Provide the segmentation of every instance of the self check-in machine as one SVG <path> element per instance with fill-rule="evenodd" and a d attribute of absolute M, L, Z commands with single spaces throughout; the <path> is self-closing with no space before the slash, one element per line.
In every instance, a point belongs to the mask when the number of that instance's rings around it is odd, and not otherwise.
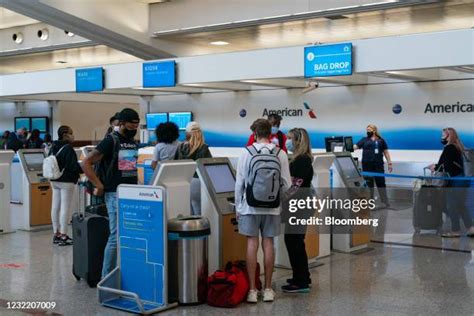
<path fill-rule="evenodd" d="M 320 199 L 323 199 L 331 195 L 330 189 L 331 183 L 331 173 L 330 169 L 333 164 L 335 159 L 335 155 L 331 153 L 319 153 L 314 155 L 313 166 L 313 174 L 312 187 L 314 188 L 316 196 Z M 319 252 L 318 257 L 325 257 L 330 255 L 331 249 L 331 237 L 330 232 L 324 232 L 319 234 Z M 330 213 L 326 210 L 322 210 L 321 214 L 327 214 Z"/>
<path fill-rule="evenodd" d="M 11 185 L 10 176 L 10 169 L 12 161 L 14 154 L 14 152 L 10 150 L 1 150 L 0 153 L 0 234 L 12 232 L 11 227 L 10 217 L 11 213 L 10 202 L 10 189 Z"/>
<path fill-rule="evenodd" d="M 246 238 L 238 233 L 238 229 L 235 211 L 235 173 L 228 158 L 207 158 L 198 160 L 198 174 L 201 181 L 201 212 L 203 216 L 209 219 L 211 227 L 211 234 L 209 240 L 209 271 L 214 271 L 222 268 L 229 261 L 240 260 L 244 260 L 246 256 Z"/>
<path fill-rule="evenodd" d="M 51 207 L 52 191 L 48 179 L 44 178 L 42 174 L 42 166 L 45 154 L 43 149 L 25 149 L 18 152 L 22 169 L 23 187 L 23 211 L 14 216 L 19 216 L 19 221 L 20 229 L 29 230 L 33 230 L 39 228 L 43 225 L 51 225 Z"/>
<path fill-rule="evenodd" d="M 149 184 L 153 186 L 161 186 L 166 188 L 166 201 L 167 217 L 170 219 L 175 218 L 179 215 L 187 216 L 191 215 L 191 209 L 190 184 L 196 171 L 196 162 L 189 160 L 182 160 L 180 161 L 170 161 L 160 162 L 154 172 L 152 179 Z"/>
<path fill-rule="evenodd" d="M 370 199 L 369 191 L 366 187 L 365 181 L 360 172 L 351 154 L 347 152 L 343 153 L 334 153 L 335 157 L 333 173 L 332 199 Z M 360 250 L 365 249 L 370 241 L 370 229 L 368 226 L 359 225 L 344 229 L 344 232 L 335 233 L 333 228 L 333 236 L 332 245 L 333 249 L 339 251 L 347 253 Z M 349 210 L 345 210 L 338 213 L 338 217 L 370 219 L 370 210 L 366 208 L 356 212 Z M 332 212 L 338 212 L 334 210 Z"/>

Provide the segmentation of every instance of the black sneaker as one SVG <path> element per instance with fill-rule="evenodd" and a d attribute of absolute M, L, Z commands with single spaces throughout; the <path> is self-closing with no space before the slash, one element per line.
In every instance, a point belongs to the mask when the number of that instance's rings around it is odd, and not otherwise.
<path fill-rule="evenodd" d="M 53 244 L 58 244 L 60 241 L 60 235 L 54 235 L 53 238 Z"/>
<path fill-rule="evenodd" d="M 281 287 L 282 291 L 288 293 L 309 293 L 310 291 L 309 286 L 304 287 L 293 284 L 288 284 L 290 285 L 285 285 Z"/>
<path fill-rule="evenodd" d="M 286 280 L 287 283 L 291 285 L 291 284 L 295 284 L 294 283 L 292 278 L 290 278 Z M 310 280 L 309 278 L 308 285 L 311 289 L 312 286 L 312 282 L 311 279 Z"/>
<path fill-rule="evenodd" d="M 68 236 L 66 235 L 62 235 L 60 238 L 60 240 L 58 244 L 60 246 L 66 246 L 71 245 L 73 244 L 73 240 Z"/>

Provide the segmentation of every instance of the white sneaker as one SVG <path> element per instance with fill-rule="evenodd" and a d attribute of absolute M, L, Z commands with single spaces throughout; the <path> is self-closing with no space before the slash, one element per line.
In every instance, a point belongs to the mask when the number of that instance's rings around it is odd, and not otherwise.
<path fill-rule="evenodd" d="M 258 291 L 254 289 L 255 290 L 249 290 L 247 297 L 247 302 L 250 303 L 257 303 L 258 301 Z"/>
<path fill-rule="evenodd" d="M 265 288 L 263 292 L 263 301 L 266 302 L 273 302 L 275 297 L 275 293 L 273 289 L 269 288 Z"/>

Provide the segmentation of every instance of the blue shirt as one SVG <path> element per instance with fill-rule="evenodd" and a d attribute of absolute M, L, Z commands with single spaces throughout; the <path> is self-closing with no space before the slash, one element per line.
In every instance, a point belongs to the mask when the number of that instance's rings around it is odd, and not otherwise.
<path fill-rule="evenodd" d="M 368 137 L 364 137 L 357 143 L 357 147 L 363 150 L 362 158 L 362 162 L 374 162 L 378 163 L 383 164 L 383 152 L 388 149 L 387 143 L 382 138 L 374 140 Z"/>

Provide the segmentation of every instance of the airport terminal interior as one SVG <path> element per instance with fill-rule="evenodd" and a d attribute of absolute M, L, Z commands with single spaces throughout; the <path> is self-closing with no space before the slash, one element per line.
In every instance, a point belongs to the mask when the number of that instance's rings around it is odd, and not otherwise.
<path fill-rule="evenodd" d="M 0 315 L 254 315 L 474 315 L 474 0 L 22 0 L 0 0 Z"/>

